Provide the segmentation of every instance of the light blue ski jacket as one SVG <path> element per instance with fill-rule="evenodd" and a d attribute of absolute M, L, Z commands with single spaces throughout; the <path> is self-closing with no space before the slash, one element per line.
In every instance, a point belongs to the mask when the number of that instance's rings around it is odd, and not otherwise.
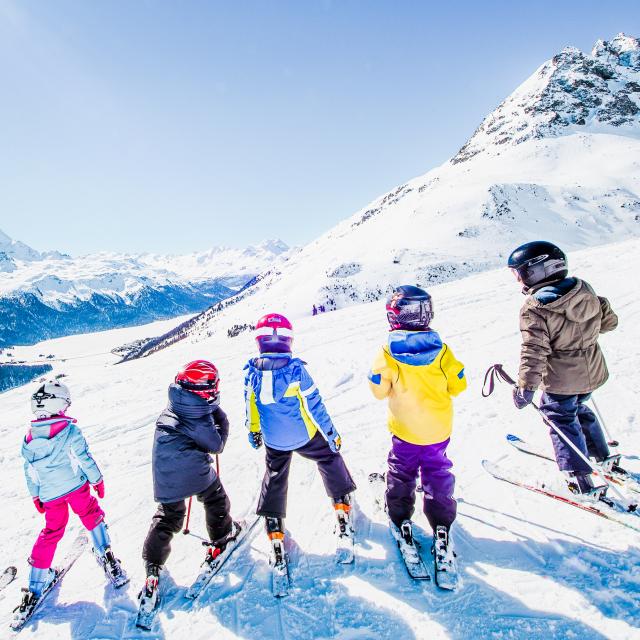
<path fill-rule="evenodd" d="M 97 484 L 103 477 L 97 465 L 89 452 L 87 443 L 81 431 L 76 425 L 74 419 L 63 416 L 55 416 L 48 419 L 32 421 L 29 432 L 24 439 L 22 447 L 22 455 L 25 461 L 24 468 L 28 489 L 33 497 L 39 497 L 42 502 L 48 502 L 72 492 L 86 483 Z"/>
<path fill-rule="evenodd" d="M 246 427 L 253 432 L 262 432 L 265 444 L 271 448 L 285 451 L 294 450 L 303 446 L 313 438 L 318 430 L 328 439 L 334 437 L 336 432 L 318 391 L 302 360 L 281 354 L 266 354 L 252 360 L 246 365 L 245 390 L 246 412 Z"/>

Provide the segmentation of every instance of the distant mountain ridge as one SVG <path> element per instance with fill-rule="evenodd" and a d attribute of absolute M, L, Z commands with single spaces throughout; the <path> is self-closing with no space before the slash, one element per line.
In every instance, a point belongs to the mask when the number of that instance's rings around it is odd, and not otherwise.
<path fill-rule="evenodd" d="M 0 346 L 31 343 L 58 336 L 130 325 L 191 313 L 196 313 L 231 295 L 275 262 L 286 261 L 290 252 L 289 247 L 280 240 L 268 240 L 256 246 L 243 249 L 216 247 L 206 251 L 183 255 L 98 253 L 76 258 L 56 251 L 42 253 L 0 232 Z"/>
<path fill-rule="evenodd" d="M 279 268 L 263 274 L 251 287 L 200 314 L 187 323 L 142 346 L 129 357 L 148 355 L 183 339 L 198 341 L 216 332 L 233 334 L 232 327 L 249 325 L 265 312 L 277 310 L 294 318 L 310 314 L 313 303 L 331 309 L 381 299 L 398 284 L 417 283 L 425 287 L 503 265 L 509 252 L 520 243 L 539 238 L 552 240 L 571 250 L 640 236 L 640 44 L 636 38 L 620 34 L 609 42 L 598 41 L 590 55 L 569 47 L 544 64 L 487 117 L 458 154 L 444 164 L 386 193 L 303 248 Z"/>

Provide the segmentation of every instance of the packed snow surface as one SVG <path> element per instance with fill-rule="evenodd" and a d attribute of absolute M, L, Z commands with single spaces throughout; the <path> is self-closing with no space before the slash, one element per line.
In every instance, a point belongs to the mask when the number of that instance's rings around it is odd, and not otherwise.
<path fill-rule="evenodd" d="M 181 364 L 196 357 L 213 359 L 222 374 L 222 405 L 231 418 L 231 436 L 221 459 L 221 473 L 236 518 L 253 513 L 263 470 L 263 452 L 250 449 L 243 425 L 243 365 L 255 348 L 248 332 L 230 340 L 222 332 L 199 343 L 182 342 L 150 357 L 116 366 L 110 349 L 153 332 L 150 326 L 66 338 L 15 350 L 17 358 L 35 359 L 39 353 L 53 353 L 66 362 L 54 361 L 54 374 L 65 373 L 75 401 L 69 413 L 77 418 L 104 473 L 107 493 L 103 501 L 116 552 L 131 576 L 131 585 L 115 593 L 87 551 L 33 621 L 20 634 L 25 638 L 309 639 L 566 638 L 640 638 L 640 534 L 554 501 L 494 480 L 480 467 L 483 458 L 521 465 L 523 475 L 541 468 L 553 473 L 552 464 L 539 464 L 512 449 L 504 439 L 508 431 L 549 447 L 546 431 L 533 410 L 515 411 L 507 386 L 500 387 L 490 399 L 482 399 L 480 389 L 485 368 L 501 361 L 510 373 L 516 370 L 519 341 L 517 316 L 522 297 L 509 271 L 503 269 L 432 287 L 437 312 L 434 325 L 466 366 L 470 388 L 455 401 L 455 428 L 449 452 L 457 478 L 458 518 L 453 534 L 463 583 L 456 593 L 439 592 L 434 584 L 410 581 L 366 480 L 369 472 L 384 470 L 390 438 L 385 425 L 386 407 L 372 398 L 366 384 L 367 369 L 388 332 L 382 302 L 363 304 L 295 322 L 295 352 L 307 362 L 343 440 L 343 453 L 356 481 L 356 561 L 352 567 L 334 564 L 333 513 L 314 464 L 296 457 L 293 462 L 286 521 L 291 559 L 292 590 L 288 598 L 277 600 L 271 597 L 266 535 L 260 529 L 192 610 L 181 597 L 196 573 L 204 551 L 196 537 L 177 535 L 167 567 L 172 590 L 151 634 L 135 629 L 136 596 L 144 577 L 140 551 L 154 509 L 150 467 L 154 420 L 166 403 L 166 389 Z M 640 391 L 640 302 L 635 284 L 640 240 L 635 239 L 571 254 L 571 270 L 609 298 L 620 319 L 620 328 L 601 339 L 612 374 L 609 383 L 596 395 L 610 431 L 621 441 L 625 467 L 640 473 L 638 426 Z M 32 505 L 23 477 L 19 446 L 29 420 L 29 388 L 18 388 L 0 396 L 0 500 L 5 514 L 0 532 L 0 565 L 17 564 L 19 578 L 0 594 L 1 628 L 5 628 L 27 578 L 27 556 L 43 521 Z M 415 516 L 427 560 L 430 530 L 419 507 Z M 74 516 L 56 557 L 61 558 L 80 526 Z M 192 532 L 204 534 L 203 509 L 194 502 Z"/>

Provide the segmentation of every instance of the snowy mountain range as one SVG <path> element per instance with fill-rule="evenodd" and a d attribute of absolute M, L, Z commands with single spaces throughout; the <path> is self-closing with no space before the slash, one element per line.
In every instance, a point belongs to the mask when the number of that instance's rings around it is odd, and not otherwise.
<path fill-rule="evenodd" d="M 73 258 L 59 252 L 42 253 L 0 232 L 0 346 L 31 343 L 52 337 L 142 323 L 157 319 L 198 312 L 234 293 L 270 265 L 286 261 L 290 248 L 280 240 L 266 241 L 257 246 L 240 249 L 217 247 L 205 252 L 177 255 L 100 253 Z"/>
<path fill-rule="evenodd" d="M 572 250 L 640 235 L 640 41 L 621 33 L 609 42 L 598 41 L 590 55 L 569 47 L 545 63 L 485 119 L 472 137 L 450 161 L 382 196 L 305 247 L 284 264 L 268 271 L 252 286 L 137 350 L 131 356 L 147 355 L 186 337 L 196 341 L 220 331 L 236 334 L 235 327 L 246 327 L 267 310 L 277 310 L 296 318 L 310 313 L 313 304 L 322 304 L 331 309 L 379 299 L 400 283 L 416 283 L 427 286 L 502 265 L 514 246 L 533 239 L 546 238 Z"/>

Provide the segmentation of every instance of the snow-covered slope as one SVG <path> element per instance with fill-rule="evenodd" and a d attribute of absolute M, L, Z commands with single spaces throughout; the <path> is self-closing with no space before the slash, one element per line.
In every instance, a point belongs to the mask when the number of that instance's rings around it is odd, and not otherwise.
<path fill-rule="evenodd" d="M 191 611 L 181 597 L 204 554 L 198 538 L 177 535 L 168 567 L 173 593 L 153 633 L 138 632 L 133 626 L 136 595 L 144 577 L 140 551 L 153 511 L 150 469 L 153 423 L 166 401 L 166 388 L 179 365 L 198 356 L 214 359 L 222 374 L 222 405 L 231 418 L 231 436 L 221 460 L 221 473 L 236 517 L 253 512 L 264 467 L 264 455 L 249 448 L 243 426 L 243 364 L 255 349 L 248 332 L 231 341 L 221 334 L 195 344 L 184 341 L 151 357 L 112 367 L 111 348 L 155 331 L 151 326 L 61 339 L 15 350 L 16 357 L 32 361 L 41 353 L 53 353 L 67 362 L 54 362 L 54 374 L 65 373 L 75 399 L 70 414 L 77 417 L 104 472 L 107 495 L 103 502 L 117 553 L 132 576 L 132 584 L 121 593 L 112 592 L 89 553 L 85 553 L 35 621 L 20 634 L 26 638 L 155 638 L 295 640 L 329 639 L 352 640 L 508 638 L 512 639 L 585 638 L 640 639 L 640 548 L 638 535 L 591 515 L 493 480 L 481 467 L 482 458 L 522 461 L 524 472 L 536 464 L 507 445 L 503 437 L 508 430 L 549 446 L 546 430 L 533 411 L 516 412 L 506 386 L 488 400 L 479 394 L 485 367 L 501 360 L 510 372 L 516 367 L 519 340 L 516 314 L 523 298 L 506 268 L 432 287 L 437 309 L 436 326 L 466 367 L 470 388 L 457 399 L 454 434 L 449 451 L 457 478 L 459 516 L 454 532 L 463 583 L 456 594 L 439 593 L 433 585 L 411 583 L 386 528 L 384 514 L 376 509 L 365 478 L 370 471 L 383 469 L 390 439 L 385 427 L 386 407 L 372 398 L 366 384 L 366 372 L 387 331 L 382 302 L 360 305 L 296 322 L 295 347 L 316 380 L 343 440 L 345 458 L 357 483 L 357 558 L 354 567 L 337 568 L 332 559 L 333 515 L 314 465 L 297 457 L 292 465 L 287 524 L 291 545 L 293 592 L 279 602 L 270 595 L 266 537 L 260 528 L 245 551 L 230 564 L 223 580 Z M 626 466 L 640 474 L 638 430 L 640 398 L 640 303 L 635 286 L 640 239 L 571 254 L 572 269 L 610 299 L 621 320 L 618 330 L 601 338 L 613 377 L 596 397 L 610 429 L 621 442 Z M 0 529 L 0 565 L 17 564 L 20 578 L 0 595 L 0 628 L 5 628 L 27 574 L 26 558 L 42 522 L 26 492 L 19 453 L 21 436 L 29 420 L 29 389 L 21 388 L 0 395 L 0 503 L 8 517 Z M 204 533 L 201 505 L 194 502 L 192 532 Z M 419 509 L 415 517 L 428 555 L 428 524 Z M 80 526 L 72 515 L 68 535 L 60 546 L 60 558 Z"/>
<path fill-rule="evenodd" d="M 233 293 L 270 265 L 287 259 L 289 248 L 279 240 L 267 241 L 255 247 L 240 249 L 217 247 L 205 252 L 182 255 L 133 254 L 98 253 L 75 258 L 55 252 L 40 253 L 20 242 L 14 241 L 0 234 L 0 270 L 4 271 L 0 284 L 0 345 L 35 342 L 49 337 L 144 322 L 152 319 L 199 311 Z"/>
<path fill-rule="evenodd" d="M 638 40 L 621 35 L 610 42 L 598 42 L 591 56 L 568 48 L 539 69 L 485 120 L 474 136 L 452 160 L 382 196 L 305 247 L 282 266 L 267 272 L 257 285 L 221 305 L 217 305 L 196 320 L 150 345 L 154 351 L 185 337 L 197 340 L 216 332 L 252 323 L 266 310 L 278 310 L 295 318 L 310 314 L 312 304 L 323 304 L 330 309 L 378 299 L 400 283 L 417 283 L 428 286 L 501 265 L 510 251 L 522 242 L 545 237 L 571 250 L 640 235 L 640 46 Z"/>

